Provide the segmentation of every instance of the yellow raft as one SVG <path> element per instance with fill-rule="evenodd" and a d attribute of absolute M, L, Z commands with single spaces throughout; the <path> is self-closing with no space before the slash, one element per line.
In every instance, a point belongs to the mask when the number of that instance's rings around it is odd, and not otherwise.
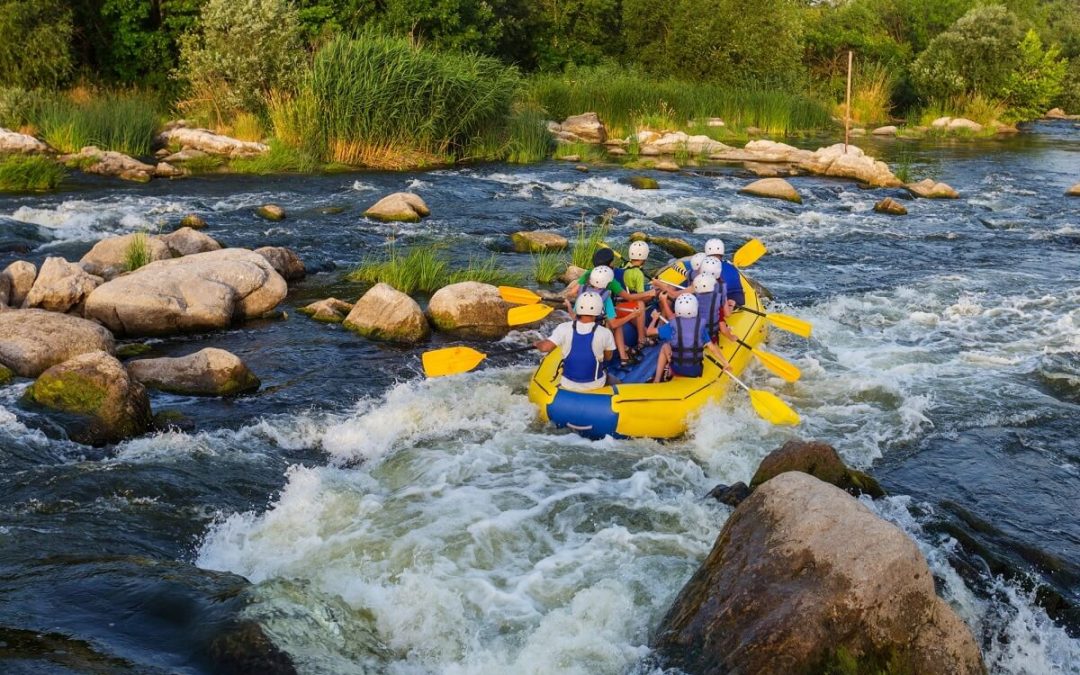
<path fill-rule="evenodd" d="M 732 384 L 715 359 L 706 351 L 702 377 L 678 378 L 660 384 L 644 383 L 615 385 L 588 392 L 573 392 L 559 388 L 561 353 L 556 348 L 544 358 L 534 373 L 529 386 L 529 398 L 539 409 L 540 418 L 594 439 L 606 436 L 621 437 L 673 438 L 684 434 L 692 417 L 709 401 L 720 401 Z M 746 347 L 721 336 L 720 347 L 736 375 L 740 375 L 752 357 L 750 349 L 763 343 L 768 332 L 765 318 L 746 311 L 736 311 L 728 323 L 734 334 L 742 339 Z M 764 312 L 764 308 L 753 286 L 743 276 L 743 285 L 746 306 Z"/>

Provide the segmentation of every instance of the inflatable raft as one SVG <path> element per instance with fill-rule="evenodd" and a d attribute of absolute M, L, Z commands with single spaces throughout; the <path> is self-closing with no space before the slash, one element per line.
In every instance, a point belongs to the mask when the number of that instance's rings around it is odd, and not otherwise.
<path fill-rule="evenodd" d="M 664 383 L 620 384 L 585 393 L 569 391 L 559 388 L 561 352 L 557 349 L 546 355 L 534 373 L 529 385 L 529 398 L 538 408 L 541 419 L 591 438 L 621 437 L 673 438 L 684 434 L 692 417 L 710 401 L 720 401 L 733 384 L 713 357 L 706 352 L 702 376 L 695 378 L 676 378 Z M 720 341 L 721 351 L 731 364 L 733 372 L 739 376 L 752 358 L 750 349 L 764 342 L 768 333 L 765 318 L 746 311 L 736 311 L 728 320 L 729 327 L 749 348 L 722 337 Z M 743 284 L 746 306 L 760 311 L 765 311 L 756 292 L 744 276 Z"/>

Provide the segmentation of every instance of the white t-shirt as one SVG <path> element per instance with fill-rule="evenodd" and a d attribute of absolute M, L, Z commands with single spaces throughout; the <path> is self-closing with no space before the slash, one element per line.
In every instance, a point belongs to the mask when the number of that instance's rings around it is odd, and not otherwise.
<path fill-rule="evenodd" d="M 604 361 L 604 351 L 614 351 L 616 347 L 613 333 L 610 329 L 590 323 L 577 322 L 577 333 L 584 335 L 595 329 L 595 334 L 591 345 L 595 358 L 599 361 Z M 548 339 L 559 347 L 564 360 L 569 356 L 573 342 L 573 327 L 575 322 L 571 321 L 558 325 Z M 588 391 L 605 386 L 607 377 L 602 376 L 596 380 L 588 383 L 575 382 L 563 377 L 559 386 L 572 391 Z"/>

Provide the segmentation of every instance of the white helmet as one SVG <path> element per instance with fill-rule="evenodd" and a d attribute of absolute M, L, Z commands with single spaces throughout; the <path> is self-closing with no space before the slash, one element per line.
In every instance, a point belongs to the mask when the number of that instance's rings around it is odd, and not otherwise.
<path fill-rule="evenodd" d="M 590 274 L 588 282 L 591 287 L 598 289 L 606 289 L 609 284 L 614 280 L 614 271 L 609 266 L 601 265 L 593 268 Z"/>
<path fill-rule="evenodd" d="M 636 241 L 629 244 L 628 255 L 629 260 L 633 261 L 638 260 L 647 260 L 649 256 L 650 250 L 649 245 L 644 241 Z"/>
<path fill-rule="evenodd" d="M 701 264 L 707 256 L 704 252 L 700 252 L 693 255 L 690 259 L 690 263 L 691 269 L 695 271 L 699 269 Z"/>
<path fill-rule="evenodd" d="M 717 284 L 716 278 L 709 274 L 705 273 L 698 275 L 693 281 L 691 289 L 693 293 L 698 294 L 711 293 L 715 291 Z"/>
<path fill-rule="evenodd" d="M 723 241 L 716 238 L 712 238 L 707 241 L 704 248 L 705 253 L 710 256 L 723 256 L 725 252 L 725 247 Z"/>
<path fill-rule="evenodd" d="M 701 263 L 698 276 L 705 275 L 711 276 L 717 279 L 722 276 L 723 263 L 719 258 L 708 257 Z"/>
<path fill-rule="evenodd" d="M 677 317 L 684 318 L 694 318 L 698 316 L 699 306 L 698 299 L 692 294 L 684 294 L 677 297 L 674 304 L 674 312 Z"/>
<path fill-rule="evenodd" d="M 580 316 L 600 316 L 605 311 L 603 307 L 604 303 L 600 294 L 591 291 L 587 291 L 580 294 L 576 300 L 574 307 L 574 314 Z"/>

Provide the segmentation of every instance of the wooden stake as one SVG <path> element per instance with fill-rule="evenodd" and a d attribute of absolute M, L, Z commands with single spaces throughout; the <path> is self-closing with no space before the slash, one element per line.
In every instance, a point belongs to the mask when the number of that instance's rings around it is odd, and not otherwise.
<path fill-rule="evenodd" d="M 846 155 L 848 148 L 851 111 L 850 112 L 851 96 L 852 70 L 853 58 L 853 52 L 849 49 L 848 56 L 847 83 L 846 88 L 845 119 L 845 131 L 844 154 Z"/>

